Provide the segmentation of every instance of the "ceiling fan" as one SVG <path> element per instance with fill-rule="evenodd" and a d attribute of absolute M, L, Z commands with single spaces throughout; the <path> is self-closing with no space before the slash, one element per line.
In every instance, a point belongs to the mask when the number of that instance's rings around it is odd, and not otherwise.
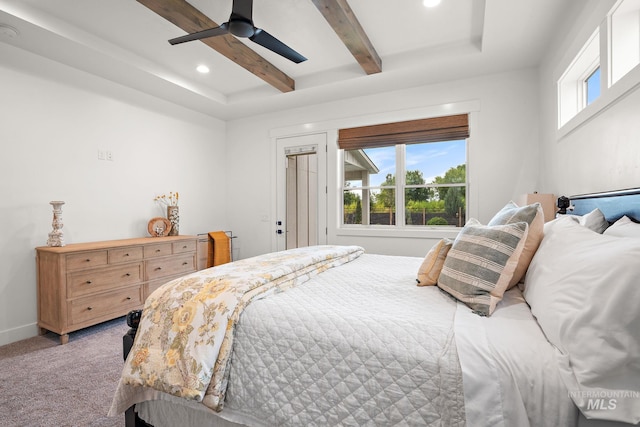
<path fill-rule="evenodd" d="M 228 21 L 217 27 L 197 32 L 169 40 L 171 45 L 222 35 L 229 33 L 237 37 L 244 37 L 296 63 L 298 63 L 308 60 L 306 58 L 270 34 L 263 30 L 254 26 L 252 18 L 253 0 L 233 0 L 232 12 Z"/>

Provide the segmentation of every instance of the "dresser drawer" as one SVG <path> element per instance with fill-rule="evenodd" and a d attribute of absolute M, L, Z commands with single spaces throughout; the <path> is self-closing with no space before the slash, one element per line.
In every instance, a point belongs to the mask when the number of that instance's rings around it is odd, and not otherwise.
<path fill-rule="evenodd" d="M 145 286 L 146 287 L 145 292 L 145 300 L 157 289 L 163 285 L 175 279 L 183 276 L 185 274 L 178 274 L 180 275 L 167 277 L 148 282 Z"/>
<path fill-rule="evenodd" d="M 188 252 L 195 252 L 196 250 L 196 241 L 194 240 L 188 240 L 190 241 L 173 242 L 172 245 L 173 253 L 176 254 Z"/>
<path fill-rule="evenodd" d="M 108 261 L 108 250 L 102 250 L 100 251 L 94 251 L 71 254 L 67 255 L 66 258 L 67 270 L 76 270 L 100 266 L 107 265 Z"/>
<path fill-rule="evenodd" d="M 143 278 L 143 265 L 141 261 L 137 263 L 125 264 L 93 270 L 86 270 L 70 273 L 67 282 L 67 287 L 68 297 L 72 298 L 104 291 L 115 288 L 142 282 Z"/>
<path fill-rule="evenodd" d="M 135 246 L 133 247 L 129 247 L 109 249 L 108 252 L 108 260 L 109 264 L 113 264 L 125 262 L 129 262 L 138 261 L 143 259 L 143 246 Z"/>
<path fill-rule="evenodd" d="M 169 255 L 173 254 L 172 253 L 172 243 L 162 243 L 158 244 L 154 244 L 150 245 L 144 247 L 144 258 L 151 258 Z"/>
<path fill-rule="evenodd" d="M 159 278 L 189 273 L 196 270 L 196 264 L 195 253 L 185 255 L 180 255 L 168 258 L 156 259 L 145 261 L 146 280 L 151 280 Z"/>
<path fill-rule="evenodd" d="M 117 313 L 123 314 L 142 305 L 142 286 L 135 286 L 104 293 L 99 295 L 80 298 L 70 301 L 68 305 L 68 313 L 71 324 L 77 324 L 82 323 Z"/>

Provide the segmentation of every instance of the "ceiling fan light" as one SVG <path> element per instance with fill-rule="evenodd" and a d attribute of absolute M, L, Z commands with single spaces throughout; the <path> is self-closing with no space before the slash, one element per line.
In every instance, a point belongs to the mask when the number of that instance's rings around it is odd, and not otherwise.
<path fill-rule="evenodd" d="M 441 0 L 423 0 L 423 4 L 424 6 L 429 8 L 434 7 L 440 4 Z"/>

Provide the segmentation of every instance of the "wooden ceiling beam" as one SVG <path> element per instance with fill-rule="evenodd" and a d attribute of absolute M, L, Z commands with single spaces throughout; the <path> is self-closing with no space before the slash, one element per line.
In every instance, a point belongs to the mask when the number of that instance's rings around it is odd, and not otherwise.
<path fill-rule="evenodd" d="M 295 81 L 247 46 L 230 34 L 199 40 L 205 44 L 252 73 L 282 92 L 290 92 L 295 90 Z M 220 26 L 185 0 L 137 0 L 138 2 L 185 31 L 191 33 Z"/>
<path fill-rule="evenodd" d="M 374 74 L 382 71 L 382 62 L 364 30 L 346 0 L 312 0 L 312 1 L 327 21 L 367 74 Z"/>

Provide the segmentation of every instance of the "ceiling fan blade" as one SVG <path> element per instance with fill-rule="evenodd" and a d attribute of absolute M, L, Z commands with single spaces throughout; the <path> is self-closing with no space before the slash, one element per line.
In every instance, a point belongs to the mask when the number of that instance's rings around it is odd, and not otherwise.
<path fill-rule="evenodd" d="M 233 0 L 232 13 L 232 19 L 234 16 L 240 17 L 252 22 L 252 14 L 253 0 Z"/>
<path fill-rule="evenodd" d="M 250 40 L 282 56 L 296 63 L 298 63 L 308 60 L 306 58 L 288 46 L 265 31 L 259 28 L 255 28 L 255 32 L 253 36 L 249 37 Z"/>
<path fill-rule="evenodd" d="M 189 34 L 169 40 L 169 44 L 173 45 L 196 40 L 227 34 L 228 32 L 228 23 L 223 23 L 218 27 L 205 30 Z"/>

